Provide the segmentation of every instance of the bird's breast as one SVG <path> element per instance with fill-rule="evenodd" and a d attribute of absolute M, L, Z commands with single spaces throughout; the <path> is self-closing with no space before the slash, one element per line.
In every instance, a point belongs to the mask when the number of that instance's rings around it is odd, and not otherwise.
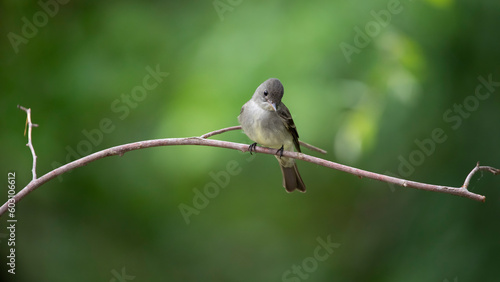
<path fill-rule="evenodd" d="M 254 103 L 249 102 L 245 105 L 244 109 L 239 118 L 240 123 L 246 135 L 252 140 L 261 145 L 272 148 L 280 148 L 283 144 L 286 148 L 292 146 L 293 148 L 293 139 L 290 133 L 288 132 L 280 118 L 276 112 L 263 109 Z"/>

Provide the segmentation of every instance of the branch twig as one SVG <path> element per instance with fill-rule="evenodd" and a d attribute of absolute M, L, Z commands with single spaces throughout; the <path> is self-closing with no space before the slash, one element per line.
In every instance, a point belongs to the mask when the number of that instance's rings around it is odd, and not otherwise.
<path fill-rule="evenodd" d="M 213 131 L 202 135 L 202 136 L 200 137 L 205 139 L 213 136 L 219 134 L 230 131 L 234 130 L 238 130 L 241 129 L 241 126 L 233 126 L 231 127 L 225 128 Z"/>
<path fill-rule="evenodd" d="M 33 159 L 32 172 L 32 181 L 36 180 L 36 162 L 37 158 L 32 142 L 32 127 L 38 127 L 38 125 L 37 124 L 33 124 L 31 120 L 31 110 L 32 109 L 23 107 L 24 106 L 17 105 L 18 108 L 26 112 L 27 114 L 27 118 L 26 122 L 25 133 L 23 134 L 26 134 L 26 127 L 28 130 L 28 143 L 25 145 L 29 147 L 32 154 Z"/>
<path fill-rule="evenodd" d="M 240 130 L 241 128 L 241 126 L 234 126 L 226 128 L 225 128 L 211 132 L 205 134 L 199 137 L 203 138 L 207 138 L 211 137 L 215 135 L 234 130 Z M 327 151 L 324 150 L 320 148 L 314 146 L 305 142 L 299 140 L 300 145 L 314 151 L 318 152 L 322 154 L 327 154 Z"/>
<path fill-rule="evenodd" d="M 125 153 L 130 151 L 153 147 L 179 145 L 195 145 L 215 147 L 238 150 L 246 152 L 250 145 L 225 141 L 206 139 L 208 137 L 225 132 L 240 129 L 239 125 L 222 129 L 205 134 L 200 137 L 176 138 L 171 138 L 151 140 L 136 142 L 113 147 L 100 151 L 74 161 L 55 169 L 40 177 L 33 180 L 12 198 L 17 203 L 28 194 L 50 180 L 64 173 L 92 162 L 106 157 L 118 155 L 121 156 Z M 360 177 L 364 177 L 401 186 L 424 190 L 449 194 L 464 197 L 481 202 L 485 202 L 485 196 L 468 191 L 467 187 L 471 179 L 473 174 L 480 170 L 485 170 L 495 174 L 500 174 L 500 170 L 492 167 L 477 165 L 468 175 L 462 187 L 453 187 L 429 184 L 406 180 L 355 168 L 297 152 L 283 151 L 283 156 L 301 160 L 334 169 L 346 172 Z M 256 147 L 254 152 L 273 155 L 277 152 L 274 148 Z M 8 201 L 0 207 L 0 216 L 6 212 Z"/>
<path fill-rule="evenodd" d="M 467 189 L 471 179 L 474 174 L 479 171 L 482 170 L 488 171 L 495 175 L 496 175 L 500 174 L 500 170 L 489 166 L 479 166 L 479 162 L 478 161 L 476 165 L 474 168 L 468 175 L 466 178 L 462 187 L 463 188 Z"/>
<path fill-rule="evenodd" d="M 320 148 L 314 146 L 305 142 L 299 140 L 300 145 L 302 145 L 304 147 L 308 148 L 310 150 L 318 152 L 322 154 L 327 154 L 327 151 Z"/>

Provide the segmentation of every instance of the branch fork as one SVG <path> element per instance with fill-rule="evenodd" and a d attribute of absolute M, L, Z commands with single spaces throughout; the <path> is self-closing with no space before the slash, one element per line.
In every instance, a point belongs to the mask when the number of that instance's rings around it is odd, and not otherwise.
<path fill-rule="evenodd" d="M 25 145 L 29 147 L 32 154 L 33 159 L 32 172 L 32 181 L 36 180 L 37 176 L 36 175 L 36 165 L 37 157 L 33 146 L 32 139 L 32 128 L 34 127 L 38 127 L 38 124 L 33 124 L 31 118 L 31 108 L 26 108 L 22 106 L 18 105 L 17 106 L 18 108 L 26 112 L 27 116 L 25 128 L 24 135 L 26 135 L 26 128 L 28 131 L 28 143 Z"/>
<path fill-rule="evenodd" d="M 479 171 L 487 171 L 493 174 L 493 175 L 497 175 L 500 174 L 500 169 L 498 169 L 488 166 L 480 166 L 478 161 L 476 165 L 474 168 L 467 176 L 461 188 L 466 189 L 467 189 L 472 178 L 474 174 L 478 172 Z"/>

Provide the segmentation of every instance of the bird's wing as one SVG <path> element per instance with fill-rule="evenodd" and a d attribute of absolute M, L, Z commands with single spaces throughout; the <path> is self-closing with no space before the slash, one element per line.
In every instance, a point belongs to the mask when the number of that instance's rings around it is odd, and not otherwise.
<path fill-rule="evenodd" d="M 301 152 L 300 148 L 299 139 L 298 141 L 299 136 L 295 125 L 292 117 L 287 107 L 282 103 L 278 106 L 277 112 L 278 114 L 286 128 L 293 138 L 293 142 L 297 151 Z"/>

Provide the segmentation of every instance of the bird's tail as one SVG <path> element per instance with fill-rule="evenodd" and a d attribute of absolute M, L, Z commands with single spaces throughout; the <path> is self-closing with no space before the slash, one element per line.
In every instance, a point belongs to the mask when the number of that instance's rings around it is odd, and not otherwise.
<path fill-rule="evenodd" d="M 284 167 L 280 162 L 280 165 L 283 177 L 283 186 L 286 190 L 288 193 L 292 192 L 296 189 L 302 192 L 306 192 L 306 187 L 298 171 L 296 163 L 294 162 L 292 167 Z"/>

